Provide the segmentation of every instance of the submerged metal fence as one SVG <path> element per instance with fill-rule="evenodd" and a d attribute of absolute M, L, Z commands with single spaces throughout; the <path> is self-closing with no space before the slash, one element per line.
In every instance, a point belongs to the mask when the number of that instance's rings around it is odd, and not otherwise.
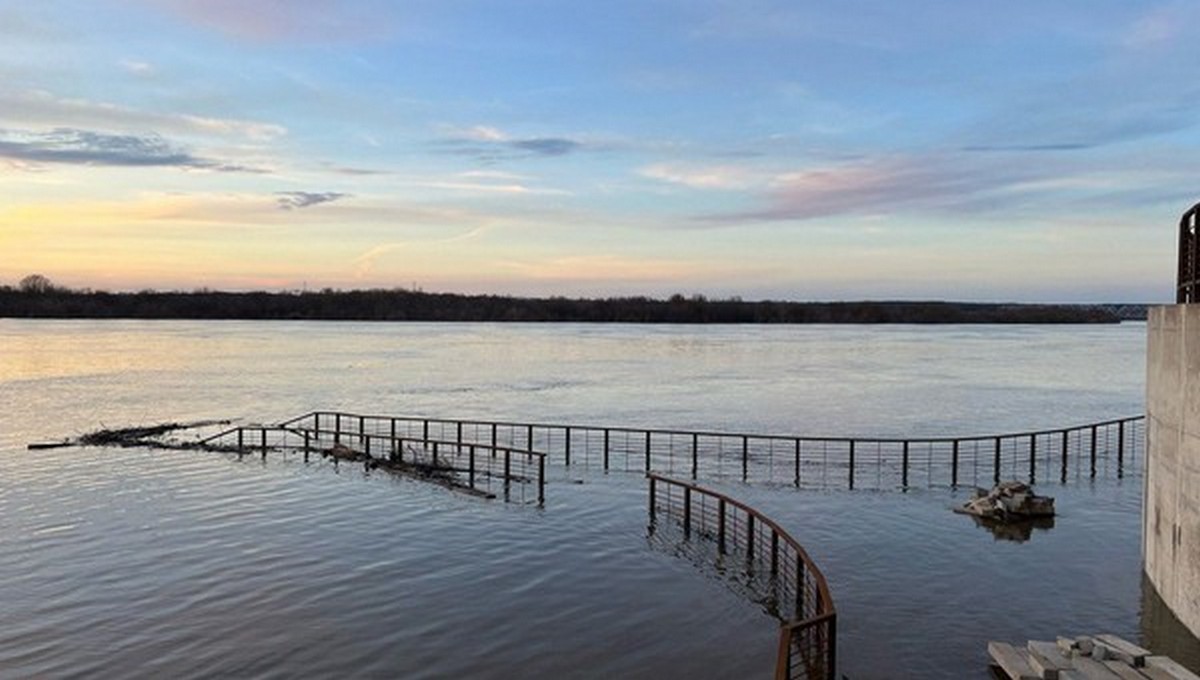
<path fill-rule="evenodd" d="M 655 472 L 698 479 L 736 479 L 808 488 L 908 488 L 914 486 L 991 485 L 1003 479 L 1023 479 L 1032 483 L 1058 482 L 1141 473 L 1139 461 L 1144 453 L 1144 415 L 1058 429 L 966 437 L 886 438 L 813 437 L 413 417 L 369 415 L 319 410 L 282 422 L 281 427 L 328 432 L 338 436 L 401 437 L 410 440 L 431 440 L 545 453 L 553 463 L 607 471 Z"/>
<path fill-rule="evenodd" d="M 364 431 L 343 431 L 339 428 L 324 429 L 318 418 L 308 427 L 268 426 L 245 426 L 232 428 L 202 440 L 202 444 L 243 454 L 258 453 L 265 457 L 269 451 L 302 451 L 306 463 L 313 454 L 327 453 L 334 445 L 340 444 L 361 459 L 366 468 L 385 462 L 406 469 L 415 469 L 431 473 L 451 475 L 458 485 L 483 493 L 502 493 L 505 499 L 524 502 L 535 497 L 539 505 L 545 501 L 545 454 L 513 447 L 416 438 Z"/>
<path fill-rule="evenodd" d="M 695 485 L 649 473 L 649 509 L 652 531 L 660 514 L 680 524 L 686 541 L 695 536 L 716 546 L 715 559 L 721 561 L 726 571 L 737 570 L 761 602 L 781 621 L 775 676 L 777 680 L 798 678 L 831 679 L 836 677 L 836 611 L 824 576 L 797 541 L 771 520 L 752 508 L 725 495 Z"/>

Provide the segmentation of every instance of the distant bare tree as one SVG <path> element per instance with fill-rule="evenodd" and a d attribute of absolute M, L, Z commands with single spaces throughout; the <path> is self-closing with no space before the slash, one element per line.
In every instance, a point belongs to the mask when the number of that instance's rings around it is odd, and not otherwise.
<path fill-rule="evenodd" d="M 40 274 L 32 274 L 25 277 L 20 281 L 18 286 L 19 290 L 25 293 L 43 294 L 54 291 L 57 288 L 49 278 Z"/>

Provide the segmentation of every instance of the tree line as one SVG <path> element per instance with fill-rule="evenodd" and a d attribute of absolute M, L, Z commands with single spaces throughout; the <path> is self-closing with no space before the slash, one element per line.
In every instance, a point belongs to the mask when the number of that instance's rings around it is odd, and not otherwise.
<path fill-rule="evenodd" d="M 531 297 L 438 293 L 401 289 L 333 290 L 277 292 L 163 291 L 113 292 L 71 289 L 57 285 L 42 275 L 30 275 L 15 286 L 0 286 L 0 318 L 225 319 L 399 321 L 568 322 L 675 323 L 1058 323 L 1112 323 L 1120 320 L 1112 310 L 1094 305 L 979 303 L 932 301 L 861 301 L 837 302 L 745 301 L 738 298 L 718 299 L 677 294 L 665 299 L 640 296 L 603 298 Z"/>

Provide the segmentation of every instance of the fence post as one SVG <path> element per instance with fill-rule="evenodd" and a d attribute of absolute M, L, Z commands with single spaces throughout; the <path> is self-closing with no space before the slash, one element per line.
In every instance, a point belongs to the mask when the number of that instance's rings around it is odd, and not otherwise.
<path fill-rule="evenodd" d="M 364 452 L 367 457 L 371 457 L 371 436 L 366 434 L 361 435 L 363 440 Z"/>
<path fill-rule="evenodd" d="M 571 427 L 568 425 L 565 429 L 564 451 L 565 459 L 565 466 L 569 467 L 571 463 Z"/>
<path fill-rule="evenodd" d="M 1090 441 L 1091 445 L 1090 460 L 1090 473 L 1093 478 L 1096 476 L 1097 443 L 1097 425 L 1092 425 L 1091 430 Z"/>
<path fill-rule="evenodd" d="M 902 448 L 902 487 L 906 489 L 909 485 L 909 457 L 910 441 L 904 440 Z"/>
<path fill-rule="evenodd" d="M 358 418 L 359 432 L 360 436 L 365 435 L 365 417 L 361 415 Z"/>
<path fill-rule="evenodd" d="M 394 443 L 396 455 L 396 462 L 403 464 L 404 456 L 404 440 L 402 437 L 397 439 L 395 443 Z"/>
<path fill-rule="evenodd" d="M 698 474 L 698 433 L 692 433 L 692 448 L 691 452 L 692 456 L 692 479 L 695 480 Z"/>
<path fill-rule="evenodd" d="M 652 523 L 655 519 L 656 515 L 655 509 L 656 503 L 656 478 L 653 476 L 649 476 L 649 513 Z"/>
<path fill-rule="evenodd" d="M 952 476 L 951 481 L 952 487 L 957 487 L 958 483 L 959 454 L 960 450 L 960 440 L 954 439 L 952 445 Z"/>
<path fill-rule="evenodd" d="M 335 419 L 334 440 L 335 444 L 340 443 L 341 427 L 341 413 L 339 412 L 335 414 Z"/>
<path fill-rule="evenodd" d="M 994 441 L 994 483 L 999 484 L 1001 477 L 1001 448 L 1002 444 L 1001 437 L 996 437 Z"/>
<path fill-rule="evenodd" d="M 508 500 L 510 490 L 511 470 L 511 449 L 506 449 L 504 452 L 504 478 L 505 498 Z"/>
<path fill-rule="evenodd" d="M 1036 458 L 1037 436 L 1036 434 L 1031 434 L 1030 439 L 1029 477 L 1030 484 L 1036 484 Z"/>
<path fill-rule="evenodd" d="M 475 481 L 476 465 L 475 452 L 476 448 L 475 445 L 470 445 L 468 449 L 469 457 L 468 477 L 469 481 L 469 486 L 474 489 L 475 486 Z"/>
<path fill-rule="evenodd" d="M 534 450 L 533 438 L 534 427 L 531 423 L 527 427 L 527 444 L 526 449 L 530 451 Z"/>
<path fill-rule="evenodd" d="M 491 423 L 491 448 L 493 455 L 497 447 L 498 439 L 497 435 L 497 431 L 498 427 L 496 423 Z"/>
<path fill-rule="evenodd" d="M 799 487 L 801 483 L 801 441 L 798 437 L 795 441 L 795 447 L 794 456 L 795 460 L 794 481 L 794 486 Z"/>
<path fill-rule="evenodd" d="M 436 468 L 439 464 L 439 442 L 432 442 L 432 466 Z M 507 464 L 506 466 L 506 475 L 507 473 Z"/>
<path fill-rule="evenodd" d="M 394 417 L 390 419 L 390 439 L 394 441 L 396 439 L 397 421 Z"/>
<path fill-rule="evenodd" d="M 265 460 L 267 453 L 267 431 L 265 427 L 260 429 L 260 433 L 261 451 L 263 459 Z"/>
<path fill-rule="evenodd" d="M 754 553 L 754 546 L 755 518 L 753 514 L 749 512 L 748 516 L 747 529 L 747 561 L 753 561 Z"/>
<path fill-rule="evenodd" d="M 607 427 L 604 431 L 603 446 L 603 466 L 606 473 L 609 469 L 609 453 L 610 431 Z"/>
<path fill-rule="evenodd" d="M 691 487 L 684 486 L 684 518 L 683 520 L 685 536 L 690 536 L 691 520 Z"/>
<path fill-rule="evenodd" d="M 748 475 L 748 437 L 743 435 L 742 440 L 742 480 L 743 482 L 747 481 Z"/>
<path fill-rule="evenodd" d="M 317 432 L 319 437 L 320 427 L 320 412 L 313 412 L 313 430 Z"/>
<path fill-rule="evenodd" d="M 244 453 L 244 431 L 242 427 L 237 428 L 238 440 L 238 446 L 239 454 Z"/>
<path fill-rule="evenodd" d="M 718 548 L 720 554 L 725 554 L 726 550 L 726 538 L 725 534 L 726 522 L 726 501 L 722 498 L 718 500 Z"/>
<path fill-rule="evenodd" d="M 545 474 L 545 455 L 541 455 L 537 456 L 538 464 L 538 504 L 543 506 L 544 502 Z"/>
<path fill-rule="evenodd" d="M 310 453 L 311 449 L 310 444 L 310 434 L 307 430 L 303 432 L 304 444 L 304 460 L 306 463 L 309 462 Z"/>
<path fill-rule="evenodd" d="M 1061 483 L 1066 483 L 1068 474 L 1068 461 L 1069 439 L 1069 430 L 1062 430 L 1061 457 Z"/>
<path fill-rule="evenodd" d="M 422 437 L 423 441 L 428 442 L 430 438 L 429 435 L 429 420 L 424 418 L 423 422 L 423 426 Z"/>
<path fill-rule="evenodd" d="M 849 488 L 854 490 L 854 479 L 855 457 L 855 441 L 850 439 L 849 444 Z"/>
<path fill-rule="evenodd" d="M 1121 420 L 1118 424 L 1118 444 L 1117 453 L 1118 475 L 1119 479 L 1123 477 L 1124 452 L 1125 444 L 1125 421 Z"/>
<path fill-rule="evenodd" d="M 651 452 L 652 448 L 651 435 L 651 431 L 647 430 L 645 434 L 645 471 L 648 472 L 651 470 Z"/>

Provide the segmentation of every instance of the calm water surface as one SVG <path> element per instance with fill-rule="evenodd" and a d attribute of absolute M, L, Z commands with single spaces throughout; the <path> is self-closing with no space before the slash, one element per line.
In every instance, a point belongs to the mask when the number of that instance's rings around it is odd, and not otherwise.
<path fill-rule="evenodd" d="M 190 452 L 102 449 L 24 450 L 24 444 L 111 426 L 212 417 L 272 421 L 318 408 L 366 412 L 807 434 L 908 435 L 973 434 L 1056 427 L 1142 412 L 1145 325 L 1049 327 L 646 326 L 237 322 L 0 321 L 0 676 L 513 677 L 765 677 L 772 671 L 776 622 L 711 575 L 647 541 L 644 480 L 635 475 L 552 470 L 544 509 L 477 500 L 386 475 L 292 458 L 247 459 Z M 773 516 L 803 543 L 828 576 L 839 611 L 840 669 L 852 678 L 985 676 L 985 642 L 1103 631 L 1140 637 L 1140 474 L 1123 479 L 1049 487 L 1062 513 L 1051 530 L 1036 530 L 1024 542 L 1004 541 L 947 509 L 966 493 L 940 489 L 894 492 L 799 491 L 734 484 L 715 485 Z"/>

